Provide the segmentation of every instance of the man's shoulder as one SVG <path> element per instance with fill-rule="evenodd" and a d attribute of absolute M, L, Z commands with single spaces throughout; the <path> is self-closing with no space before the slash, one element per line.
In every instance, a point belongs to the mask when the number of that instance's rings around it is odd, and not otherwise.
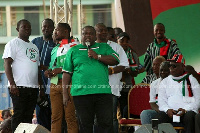
<path fill-rule="evenodd" d="M 32 40 L 32 41 L 35 40 L 43 40 L 43 36 L 39 36 L 41 37 L 37 37 Z"/>
<path fill-rule="evenodd" d="M 95 46 L 100 48 L 101 49 L 106 49 L 111 48 L 112 49 L 111 45 L 110 47 L 109 44 L 105 43 L 95 43 Z"/>
<path fill-rule="evenodd" d="M 170 74 L 169 76 L 165 78 L 160 82 L 164 82 L 170 84 L 170 83 L 168 82 L 173 81 L 172 76 Z"/>
<path fill-rule="evenodd" d="M 150 49 L 151 51 L 152 49 L 151 48 L 155 46 L 155 42 L 151 42 L 148 46 Z"/>
<path fill-rule="evenodd" d="M 20 39 L 16 37 L 16 38 L 13 39 L 9 41 L 6 45 L 10 45 L 13 46 L 19 43 Z"/>
<path fill-rule="evenodd" d="M 85 47 L 81 44 L 78 44 L 71 46 L 72 47 L 68 50 L 72 51 L 76 50 L 80 48 L 81 48 Z"/>
<path fill-rule="evenodd" d="M 122 49 L 122 47 L 117 43 L 112 41 L 108 41 L 107 44 L 113 48 L 113 47 L 118 49 Z"/>
<path fill-rule="evenodd" d="M 159 78 L 157 79 L 153 81 L 152 81 L 151 85 L 154 85 L 160 82 L 161 82 L 161 78 Z"/>

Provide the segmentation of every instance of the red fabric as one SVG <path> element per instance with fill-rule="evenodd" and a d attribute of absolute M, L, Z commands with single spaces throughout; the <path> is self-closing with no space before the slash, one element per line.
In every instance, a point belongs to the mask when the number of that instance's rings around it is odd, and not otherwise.
<path fill-rule="evenodd" d="M 153 20 L 161 13 L 165 11 L 169 10 L 173 8 L 184 6 L 195 4 L 200 3 L 200 1 L 198 0 L 150 0 L 152 14 L 152 18 Z"/>
<path fill-rule="evenodd" d="M 134 87 L 129 94 L 129 113 L 134 115 L 138 115 L 138 117 L 143 110 L 151 109 L 149 101 L 150 98 L 149 97 L 150 87 L 148 86 L 143 86 L 138 85 L 134 86 Z"/>
<path fill-rule="evenodd" d="M 169 53 L 167 53 L 170 46 L 170 44 L 169 40 L 165 38 L 165 40 L 163 41 L 165 41 L 167 45 L 160 48 L 160 56 L 165 56 Z"/>
<path fill-rule="evenodd" d="M 68 44 L 68 39 L 62 39 L 61 43 L 60 41 L 60 46 L 58 47 L 63 47 L 64 44 Z"/>
<path fill-rule="evenodd" d="M 141 120 L 139 119 L 121 119 L 120 122 L 120 124 L 136 124 L 141 125 Z"/>
<path fill-rule="evenodd" d="M 187 82 L 187 86 L 189 94 L 189 97 L 192 97 L 193 96 L 193 92 L 192 91 L 190 79 L 188 77 Z"/>

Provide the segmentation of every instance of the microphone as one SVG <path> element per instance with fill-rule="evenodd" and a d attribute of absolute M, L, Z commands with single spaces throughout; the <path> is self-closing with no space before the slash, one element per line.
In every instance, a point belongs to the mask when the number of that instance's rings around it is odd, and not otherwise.
<path fill-rule="evenodd" d="M 85 42 L 86 45 L 88 49 L 88 53 L 89 52 L 90 46 L 90 42 Z M 89 58 L 89 55 L 88 56 Z M 91 57 L 90 56 L 90 58 L 91 58 Z"/>
<path fill-rule="evenodd" d="M 86 45 L 89 50 L 90 48 L 90 42 L 85 42 Z"/>

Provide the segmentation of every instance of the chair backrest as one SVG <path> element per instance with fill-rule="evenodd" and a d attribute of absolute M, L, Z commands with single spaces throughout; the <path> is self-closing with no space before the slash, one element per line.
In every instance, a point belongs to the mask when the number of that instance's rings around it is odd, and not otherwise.
<path fill-rule="evenodd" d="M 149 98 L 150 88 L 149 84 L 141 83 L 140 84 L 134 85 L 133 88 L 130 89 L 128 96 L 128 116 L 130 119 L 130 114 L 137 115 L 139 116 L 142 111 L 147 109 L 151 109 L 150 103 L 149 102 Z"/>

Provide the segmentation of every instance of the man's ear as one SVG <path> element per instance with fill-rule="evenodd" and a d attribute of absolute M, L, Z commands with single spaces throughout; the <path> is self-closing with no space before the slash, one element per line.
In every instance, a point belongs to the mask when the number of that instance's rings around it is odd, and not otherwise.
<path fill-rule="evenodd" d="M 17 28 L 16 29 L 19 33 L 19 29 Z"/>

